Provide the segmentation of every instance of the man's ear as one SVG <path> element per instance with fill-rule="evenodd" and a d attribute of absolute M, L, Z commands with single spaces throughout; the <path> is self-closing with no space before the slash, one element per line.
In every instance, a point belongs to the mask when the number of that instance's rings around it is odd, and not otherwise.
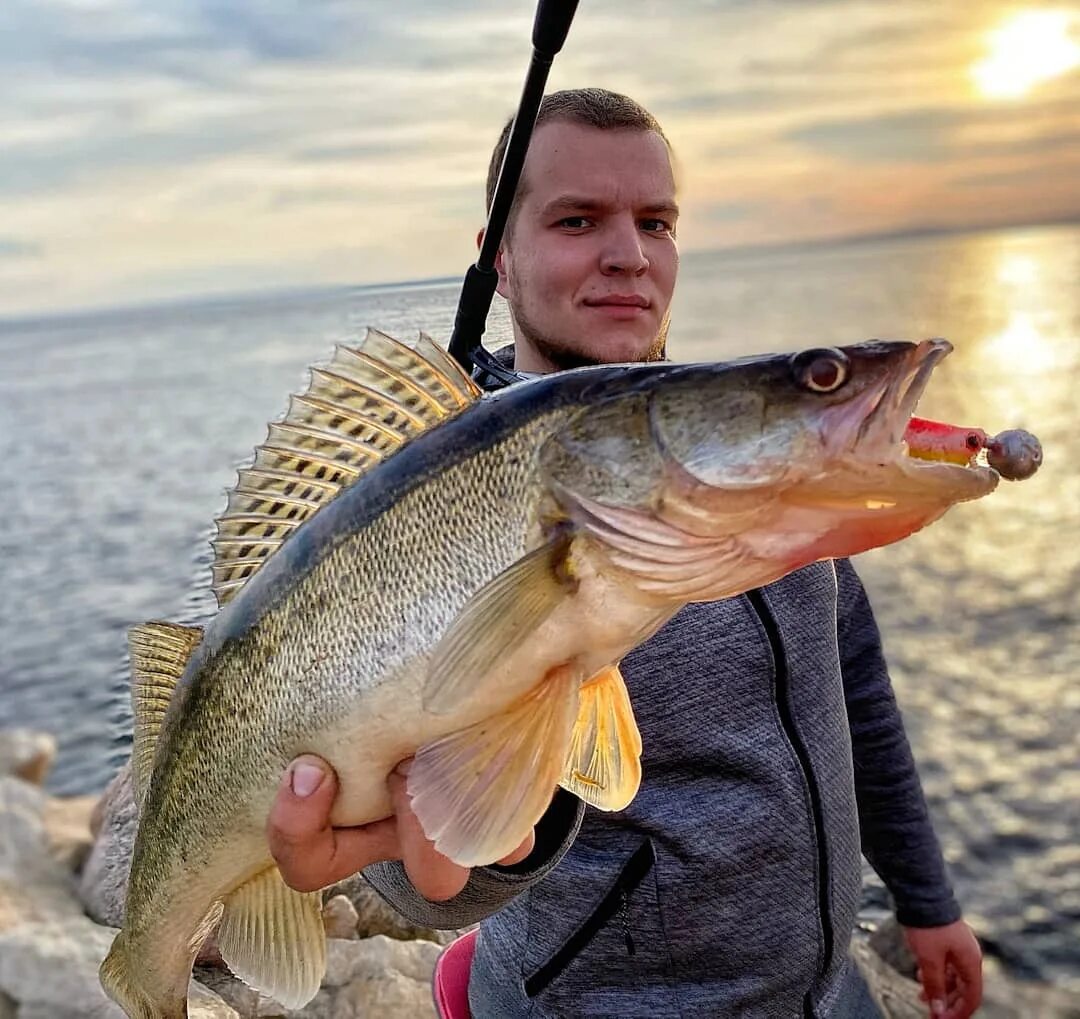
<path fill-rule="evenodd" d="M 495 256 L 494 267 L 498 275 L 498 280 L 496 291 L 501 297 L 508 298 L 508 292 L 507 277 L 505 267 L 505 248 L 501 244 Z M 478 232 L 476 238 L 477 247 L 478 251 L 482 246 L 486 230 L 482 228 Z"/>

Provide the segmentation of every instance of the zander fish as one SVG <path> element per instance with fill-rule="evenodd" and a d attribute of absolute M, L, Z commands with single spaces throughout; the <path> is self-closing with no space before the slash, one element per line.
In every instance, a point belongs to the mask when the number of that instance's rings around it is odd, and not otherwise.
<path fill-rule="evenodd" d="M 916 459 L 906 454 L 905 427 L 934 367 L 952 349 L 945 341 L 881 342 L 749 358 L 725 364 L 601 366 L 551 375 L 486 396 L 425 336 L 413 348 L 372 331 L 357 349 L 340 347 L 257 450 L 219 521 L 213 576 L 221 609 L 205 631 L 152 621 L 131 634 L 135 720 L 133 774 L 140 811 L 123 925 L 100 971 L 105 990 L 134 1018 L 183 1018 L 193 957 L 206 934 L 216 928 L 219 951 L 235 974 L 288 1007 L 300 1007 L 318 991 L 326 962 L 319 894 L 289 890 L 268 854 L 263 827 L 285 766 L 303 752 L 325 757 L 340 776 L 334 824 L 360 825 L 389 815 L 386 776 L 401 759 L 415 755 L 407 786 L 419 822 L 440 851 L 465 866 L 489 864 L 517 847 L 542 814 L 557 783 L 601 809 L 622 809 L 638 790 L 641 744 L 617 662 L 688 602 L 731 597 L 822 558 L 845 556 L 901 539 L 939 517 L 954 503 L 988 494 L 999 476 L 983 464 Z"/>

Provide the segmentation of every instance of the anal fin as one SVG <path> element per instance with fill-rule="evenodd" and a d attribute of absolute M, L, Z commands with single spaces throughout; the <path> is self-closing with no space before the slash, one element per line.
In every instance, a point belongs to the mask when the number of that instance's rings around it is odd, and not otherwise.
<path fill-rule="evenodd" d="M 607 811 L 623 810 L 631 801 L 639 788 L 641 777 L 640 755 L 642 744 L 623 677 L 617 666 L 608 666 L 580 687 L 578 714 L 564 771 L 560 785 L 594 807 Z"/>
<path fill-rule="evenodd" d="M 577 711 L 577 672 L 568 665 L 552 669 L 544 680 L 506 711 L 420 748 L 410 769 L 407 788 L 412 799 L 412 809 L 438 851 L 463 866 L 488 865 L 511 853 L 520 845 L 547 808 L 565 766 L 571 731 Z"/>
<path fill-rule="evenodd" d="M 286 886 L 277 868 L 272 866 L 236 889 L 225 899 L 223 915 L 217 935 L 218 948 L 231 971 L 244 982 L 290 1009 L 303 1007 L 317 993 L 326 969 L 326 942 L 321 910 L 321 892 L 301 893 Z"/>

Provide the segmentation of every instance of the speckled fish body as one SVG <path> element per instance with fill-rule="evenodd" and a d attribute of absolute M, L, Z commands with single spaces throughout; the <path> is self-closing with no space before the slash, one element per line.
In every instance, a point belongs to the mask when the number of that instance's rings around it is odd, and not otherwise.
<path fill-rule="evenodd" d="M 934 365 L 949 349 L 941 340 L 920 344 L 876 343 L 707 365 L 604 366 L 545 377 L 478 399 L 363 473 L 297 528 L 227 602 L 202 635 L 156 623 L 138 660 L 186 659 L 173 691 L 143 681 L 141 697 L 157 720 L 135 739 L 142 804 L 123 929 L 102 969 L 103 984 L 133 1017 L 183 1017 L 193 952 L 215 924 L 224 959 L 244 979 L 294 1008 L 316 993 L 324 964 L 317 896 L 285 888 L 268 854 L 264 824 L 284 769 L 298 753 L 315 753 L 329 761 L 341 780 L 333 823 L 359 825 L 390 813 L 386 776 L 398 761 L 415 754 L 408 787 L 418 818 L 442 852 L 469 866 L 492 862 L 517 845 L 543 812 L 557 782 L 605 810 L 622 807 L 637 788 L 639 741 L 616 663 L 687 602 L 732 596 L 824 557 L 848 555 L 904 537 L 960 501 L 992 491 L 997 476 L 987 467 L 914 461 L 903 454 L 903 428 Z"/>

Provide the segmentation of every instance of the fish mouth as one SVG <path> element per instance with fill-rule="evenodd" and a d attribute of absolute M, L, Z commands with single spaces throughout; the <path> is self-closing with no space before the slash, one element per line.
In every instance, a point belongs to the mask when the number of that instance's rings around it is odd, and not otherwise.
<path fill-rule="evenodd" d="M 997 482 L 997 473 L 972 458 L 967 462 L 945 462 L 939 459 L 926 459 L 911 451 L 905 439 L 905 432 L 935 369 L 953 350 L 952 344 L 945 339 L 928 339 L 913 345 L 902 361 L 886 378 L 863 394 L 845 411 L 847 426 L 833 450 L 842 457 L 852 457 L 867 466 L 900 468 L 910 480 L 934 487 L 962 485 L 973 490 L 990 490 Z"/>
<path fill-rule="evenodd" d="M 911 351 L 904 366 L 867 394 L 867 406 L 853 438 L 851 449 L 859 448 L 861 452 L 904 452 L 902 440 L 906 428 L 935 368 L 953 349 L 952 344 L 943 339 L 930 339 L 918 343 Z"/>

